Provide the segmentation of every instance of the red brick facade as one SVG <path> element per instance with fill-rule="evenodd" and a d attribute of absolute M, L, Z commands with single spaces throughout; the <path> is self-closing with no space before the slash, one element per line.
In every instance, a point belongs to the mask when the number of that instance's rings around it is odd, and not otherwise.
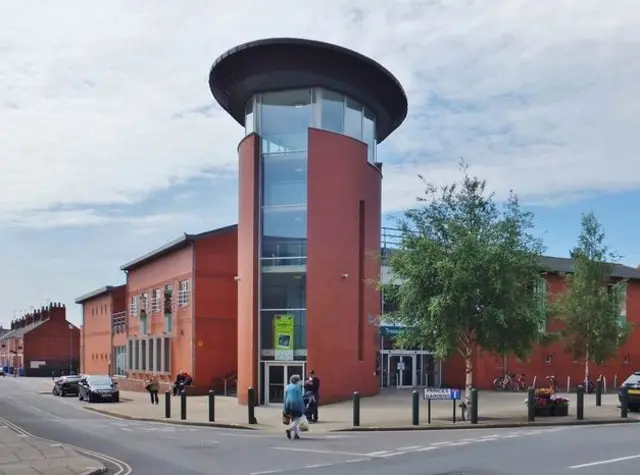
<path fill-rule="evenodd" d="M 5 367 L 16 368 L 27 376 L 46 376 L 79 371 L 80 359 L 80 330 L 75 326 L 66 320 L 66 307 L 61 304 L 50 304 L 25 315 L 11 323 L 11 330 L 0 338 L 0 363 Z"/>
<path fill-rule="evenodd" d="M 557 342 L 549 346 L 535 348 L 525 361 L 520 361 L 514 356 L 505 360 L 502 356 L 481 352 L 477 356 L 474 368 L 474 385 L 480 389 L 491 389 L 495 378 L 505 373 L 505 364 L 508 372 L 524 374 L 527 384 L 535 382 L 538 387 L 546 384 L 546 377 L 552 375 L 556 377 L 561 389 L 566 389 L 567 385 L 574 387 L 584 382 L 584 360 L 576 361 L 570 353 L 566 352 L 562 342 Z M 618 385 L 632 373 L 640 368 L 640 280 L 630 279 L 627 285 L 626 312 L 627 322 L 635 327 L 632 331 L 629 339 L 616 356 L 600 366 L 590 363 L 590 377 L 595 380 L 601 373 L 606 380 L 608 387 Z M 452 387 L 464 387 L 464 363 L 460 355 L 453 355 L 443 363 L 443 384 Z M 549 272 L 546 276 L 548 298 L 552 299 L 554 295 L 564 291 L 564 280 L 560 275 Z M 552 332 L 557 331 L 561 328 L 559 322 L 553 320 L 547 329 Z"/>

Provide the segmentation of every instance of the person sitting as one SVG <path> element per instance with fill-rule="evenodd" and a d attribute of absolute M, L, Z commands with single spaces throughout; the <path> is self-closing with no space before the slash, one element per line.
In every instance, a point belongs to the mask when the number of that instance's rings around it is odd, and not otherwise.
<path fill-rule="evenodd" d="M 182 371 L 177 374 L 177 375 L 173 385 L 172 390 L 174 396 L 177 396 L 181 390 L 182 390 L 185 379 L 186 372 Z"/>

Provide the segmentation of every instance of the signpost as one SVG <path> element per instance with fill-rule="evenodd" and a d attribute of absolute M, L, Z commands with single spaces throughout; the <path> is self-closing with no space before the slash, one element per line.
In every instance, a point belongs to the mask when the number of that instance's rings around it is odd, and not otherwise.
<path fill-rule="evenodd" d="M 453 408 L 453 423 L 456 423 L 456 402 L 461 399 L 461 390 L 459 389 L 448 388 L 426 387 L 424 389 L 423 398 L 427 400 L 428 408 L 428 423 L 431 424 L 431 400 L 451 400 Z"/>

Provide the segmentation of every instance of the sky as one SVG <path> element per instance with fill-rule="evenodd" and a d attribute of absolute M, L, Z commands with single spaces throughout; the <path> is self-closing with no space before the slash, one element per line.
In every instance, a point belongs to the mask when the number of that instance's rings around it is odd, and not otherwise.
<path fill-rule="evenodd" d="M 66 303 L 71 321 L 81 323 L 81 308 L 73 303 L 76 297 L 101 286 L 125 282 L 119 266 L 187 232 L 198 232 L 233 223 L 237 220 L 237 148 L 243 129 L 216 105 L 207 86 L 208 72 L 214 59 L 236 44 L 267 37 L 302 37 L 339 44 L 370 56 L 392 71 L 404 86 L 409 100 L 409 114 L 403 126 L 379 147 L 378 157 L 384 162 L 383 211 L 389 216 L 412 205 L 422 190 L 418 172 L 437 185 L 458 180 L 457 164 L 463 156 L 472 174 L 486 179 L 499 200 L 514 189 L 527 209 L 536 212 L 536 232 L 545 238 L 548 255 L 566 256 L 576 241 L 581 212 L 594 211 L 605 227 L 608 245 L 621 255 L 621 263 L 640 265 L 637 210 L 640 200 L 640 3 L 636 0 L 368 0 L 292 0 L 215 2 L 202 0 L 168 1 L 24 0 L 0 4 L 0 245 L 2 249 L 0 323 L 7 326 L 14 315 L 51 301 Z"/>

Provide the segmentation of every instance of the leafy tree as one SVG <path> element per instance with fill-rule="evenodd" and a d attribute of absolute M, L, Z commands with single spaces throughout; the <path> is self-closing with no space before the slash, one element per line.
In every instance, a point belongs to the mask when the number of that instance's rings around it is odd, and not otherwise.
<path fill-rule="evenodd" d="M 462 182 L 438 188 L 421 179 L 425 185 L 425 195 L 418 198 L 417 206 L 405 212 L 399 221 L 402 234 L 401 249 L 389 257 L 390 276 L 402 282 L 401 286 L 385 285 L 382 291 L 397 302 L 397 310 L 390 318 L 407 328 L 398 336 L 398 343 L 407 347 L 423 346 L 432 349 L 440 359 L 458 351 L 464 359 L 466 367 L 465 398 L 469 406 L 469 391 L 472 386 L 475 354 L 480 348 L 491 352 L 524 356 L 538 339 L 547 319 L 534 290 L 540 275 L 540 258 L 544 243 L 531 234 L 533 215 L 521 210 L 516 195 L 511 193 L 505 204 L 497 204 L 493 194 L 486 191 L 486 182 L 468 175 L 468 167 L 462 161 L 460 168 L 463 175 Z"/>
<path fill-rule="evenodd" d="M 625 343 L 629 333 L 629 328 L 621 310 L 626 300 L 626 281 L 612 278 L 615 265 L 610 263 L 617 260 L 617 256 L 604 244 L 605 232 L 594 213 L 582 214 L 581 231 L 577 245 L 571 252 L 573 263 L 573 271 L 565 276 L 566 289 L 556 296 L 552 307 L 554 315 L 563 323 L 562 335 L 567 349 L 577 359 L 584 358 L 584 367 L 585 383 L 589 381 L 589 362 L 592 361 L 599 365 L 616 354 L 619 347 Z"/>

